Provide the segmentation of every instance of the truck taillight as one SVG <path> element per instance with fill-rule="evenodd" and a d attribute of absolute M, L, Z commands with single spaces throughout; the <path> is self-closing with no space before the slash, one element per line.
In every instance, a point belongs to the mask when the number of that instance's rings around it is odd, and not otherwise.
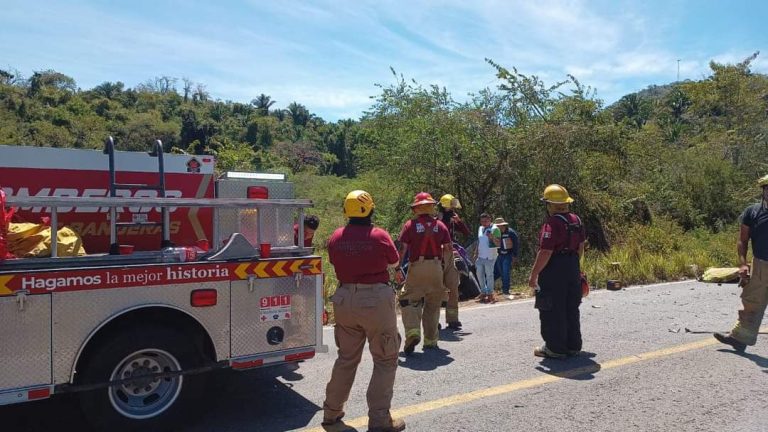
<path fill-rule="evenodd" d="M 269 191 L 267 187 L 261 186 L 248 186 L 247 189 L 247 198 L 252 199 L 269 199 Z"/>
<path fill-rule="evenodd" d="M 191 296 L 191 305 L 194 307 L 206 307 L 215 306 L 217 303 L 217 290 L 213 289 L 200 289 L 192 291 Z"/>
<path fill-rule="evenodd" d="M 285 357 L 285 361 L 288 362 L 305 360 L 313 358 L 315 356 L 315 352 L 314 350 L 312 351 L 305 352 L 299 353 L 286 355 Z"/>

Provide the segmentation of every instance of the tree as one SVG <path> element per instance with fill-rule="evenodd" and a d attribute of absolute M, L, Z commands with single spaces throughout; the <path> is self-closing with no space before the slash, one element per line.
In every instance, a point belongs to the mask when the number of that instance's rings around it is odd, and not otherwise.
<path fill-rule="evenodd" d="M 183 79 L 182 77 L 183 85 L 183 100 L 185 103 L 188 102 L 190 96 L 191 96 L 194 85 L 193 81 L 192 81 L 188 78 L 184 77 Z"/>
<path fill-rule="evenodd" d="M 276 103 L 272 99 L 271 101 L 271 97 L 262 93 L 255 99 L 251 100 L 251 104 L 257 109 L 258 115 L 265 116 L 269 114 L 269 108 Z"/>
<path fill-rule="evenodd" d="M 122 93 L 124 89 L 124 83 L 118 81 L 113 83 L 111 82 L 105 82 L 95 87 L 91 91 L 91 93 L 109 99 L 115 99 L 119 97 Z"/>
<path fill-rule="evenodd" d="M 175 85 L 178 80 L 175 78 L 167 76 L 158 76 L 144 82 L 137 87 L 137 90 L 146 92 L 157 93 L 163 95 L 176 91 Z"/>
<path fill-rule="evenodd" d="M 275 117 L 278 121 L 283 122 L 286 118 L 286 112 L 288 111 L 281 109 L 277 109 L 279 110 L 273 110 L 270 114 L 270 115 Z"/>
<path fill-rule="evenodd" d="M 0 69 L 0 84 L 6 85 L 10 84 L 13 80 L 15 76 L 11 72 L 4 70 Z"/>
<path fill-rule="evenodd" d="M 259 148 L 265 150 L 270 148 L 273 144 L 275 136 L 278 135 L 278 122 L 274 117 L 268 116 L 270 117 L 255 117 L 247 126 L 244 139 L 255 148 Z"/>
<path fill-rule="evenodd" d="M 328 160 L 324 156 L 313 143 L 305 141 L 292 142 L 288 141 L 284 141 L 275 144 L 274 149 L 276 155 L 295 173 L 306 170 L 310 170 L 321 171 Z"/>
<path fill-rule="evenodd" d="M 551 86 L 546 86 L 538 76 L 532 75 L 528 76 L 521 73 L 514 67 L 510 70 L 486 58 L 486 62 L 496 69 L 496 76 L 502 82 L 497 86 L 507 98 L 507 106 L 503 116 L 505 125 L 513 126 L 522 126 L 531 121 L 549 121 L 549 116 L 557 100 L 555 96 L 559 88 L 568 82 L 567 80 L 559 82 Z"/>
<path fill-rule="evenodd" d="M 677 87 L 664 98 L 664 104 L 669 110 L 673 118 L 678 121 L 681 121 L 683 114 L 685 114 L 692 103 L 687 94 L 680 88 Z"/>
<path fill-rule="evenodd" d="M 614 108 L 614 119 L 619 122 L 625 119 L 633 126 L 640 130 L 648 120 L 652 112 L 652 105 L 650 101 L 640 96 L 636 93 L 632 93 L 624 96 L 619 100 Z"/>
<path fill-rule="evenodd" d="M 205 85 L 199 83 L 196 84 L 194 92 L 192 96 L 193 103 L 198 103 L 208 101 L 210 96 L 206 89 Z"/>
<path fill-rule="evenodd" d="M 29 91 L 31 95 L 37 95 L 46 87 L 66 92 L 73 93 L 77 90 L 75 79 L 61 73 L 51 70 L 47 70 L 43 71 L 34 72 L 29 81 Z"/>
<path fill-rule="evenodd" d="M 325 149 L 335 156 L 336 161 L 331 167 L 331 172 L 338 176 L 355 177 L 357 172 L 356 167 L 357 160 L 354 153 L 358 143 L 365 141 L 358 123 L 351 120 L 342 120 L 334 124 L 329 125 L 327 132 L 324 136 Z"/>
<path fill-rule="evenodd" d="M 296 102 L 293 102 L 287 106 L 288 115 L 292 118 L 294 126 L 306 126 L 310 118 L 310 114 L 306 107 Z"/>

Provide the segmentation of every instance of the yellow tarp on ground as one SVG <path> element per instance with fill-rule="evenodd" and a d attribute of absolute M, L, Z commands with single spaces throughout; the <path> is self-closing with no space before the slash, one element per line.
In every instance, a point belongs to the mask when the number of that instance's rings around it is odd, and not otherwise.
<path fill-rule="evenodd" d="M 8 231 L 8 251 L 19 258 L 44 257 L 51 256 L 51 228 L 45 225 L 29 223 L 10 223 Z M 57 238 L 57 254 L 59 257 L 74 256 L 81 256 L 86 254 L 81 239 L 72 229 L 65 227 L 58 229 Z"/>
<path fill-rule="evenodd" d="M 739 269 L 737 266 L 732 268 L 708 268 L 704 273 L 700 279 L 704 282 L 714 282 L 718 283 L 727 282 L 737 282 L 739 279 Z"/>

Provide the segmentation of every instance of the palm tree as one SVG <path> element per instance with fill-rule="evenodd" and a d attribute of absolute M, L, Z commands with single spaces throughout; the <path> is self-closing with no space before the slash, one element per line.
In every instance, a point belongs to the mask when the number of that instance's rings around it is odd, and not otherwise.
<path fill-rule="evenodd" d="M 286 114 L 286 110 L 280 109 L 276 109 L 278 110 L 274 110 L 269 114 L 271 115 L 281 122 L 285 120 Z"/>
<path fill-rule="evenodd" d="M 306 125 L 310 118 L 310 114 L 306 107 L 302 105 L 295 102 L 292 102 L 287 108 L 288 113 L 291 117 L 294 125 L 306 126 Z"/>
<path fill-rule="evenodd" d="M 639 129 L 644 125 L 649 118 L 652 110 L 651 102 L 636 93 L 632 93 L 624 96 L 618 102 L 614 110 L 614 117 L 618 122 L 626 118 L 632 124 Z"/>
<path fill-rule="evenodd" d="M 271 97 L 262 93 L 256 98 L 251 101 L 251 104 L 256 108 L 260 116 L 265 116 L 269 114 L 269 108 L 276 102 L 271 100 Z"/>

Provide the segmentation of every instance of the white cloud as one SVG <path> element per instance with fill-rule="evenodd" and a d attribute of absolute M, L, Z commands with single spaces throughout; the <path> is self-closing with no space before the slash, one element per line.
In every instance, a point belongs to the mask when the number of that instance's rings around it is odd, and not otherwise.
<path fill-rule="evenodd" d="M 92 86 L 109 79 L 132 85 L 157 75 L 183 76 L 205 84 L 213 97 L 245 102 L 264 92 L 284 106 L 294 100 L 329 120 L 360 113 L 372 104 L 368 96 L 379 93 L 374 83 L 393 83 L 389 67 L 425 85 L 434 83 L 446 86 L 459 100 L 468 93 L 495 86 L 494 69 L 483 61 L 487 57 L 506 67 L 516 66 L 523 74 L 538 75 L 550 85 L 571 73 L 586 85 L 593 85 L 608 102 L 647 85 L 675 81 L 680 58 L 680 78 L 696 79 L 709 74 L 708 63 L 711 56 L 721 62 L 739 62 L 752 52 L 730 51 L 713 56 L 706 52 L 690 52 L 663 39 L 670 23 L 648 15 L 647 10 L 630 1 L 611 8 L 580 0 L 503 0 L 341 1 L 328 0 L 281 2 L 251 0 L 225 8 L 201 2 L 184 10 L 161 4 L 143 14 L 118 4 L 84 1 L 66 4 L 45 0 L 8 5 L 0 16 L 0 40 L 8 41 L 3 60 L 25 72 L 53 68 L 72 75 L 82 87 Z M 768 71 L 768 60 L 758 56 L 752 70 Z M 47 12 L 29 21 L 31 12 L 43 9 Z"/>

